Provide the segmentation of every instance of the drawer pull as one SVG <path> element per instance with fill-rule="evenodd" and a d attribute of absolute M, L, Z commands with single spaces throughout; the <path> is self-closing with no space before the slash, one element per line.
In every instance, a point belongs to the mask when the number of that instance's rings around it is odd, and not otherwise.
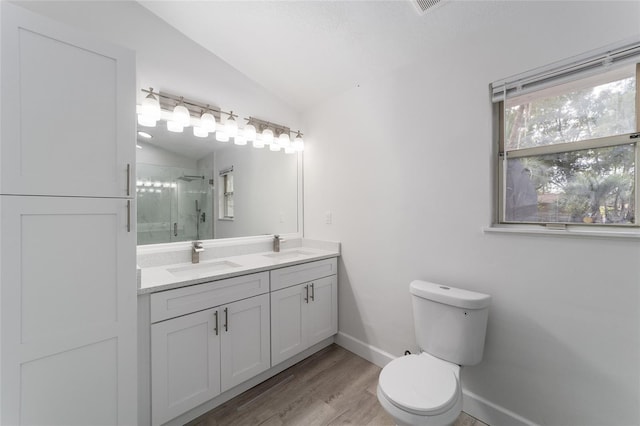
<path fill-rule="evenodd" d="M 214 329 L 216 336 L 219 334 L 218 325 L 218 312 L 217 309 L 214 313 L 215 321 L 215 325 Z"/>
<path fill-rule="evenodd" d="M 228 308 L 226 308 L 224 309 L 225 317 L 225 323 L 224 325 L 225 331 L 228 331 L 228 324 L 229 326 L 228 319 Z"/>
<path fill-rule="evenodd" d="M 310 284 L 311 288 L 311 300 L 313 301 L 315 300 L 315 296 L 314 283 L 312 283 Z"/>
<path fill-rule="evenodd" d="M 307 303 L 309 303 L 309 286 L 307 285 L 305 285 L 305 296 L 304 301 Z"/>

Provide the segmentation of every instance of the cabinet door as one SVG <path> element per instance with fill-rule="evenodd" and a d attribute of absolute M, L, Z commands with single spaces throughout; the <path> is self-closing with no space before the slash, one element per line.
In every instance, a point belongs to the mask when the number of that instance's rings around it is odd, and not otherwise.
<path fill-rule="evenodd" d="M 272 364 L 275 365 L 306 349 L 306 342 L 305 331 L 307 318 L 306 317 L 307 293 L 308 289 L 305 284 L 295 286 L 286 288 L 271 293 L 271 322 Z"/>
<path fill-rule="evenodd" d="M 220 394 L 220 335 L 216 330 L 219 326 L 217 308 L 199 312 L 151 325 L 151 366 L 152 388 L 152 425 L 158 425 L 164 423 Z"/>
<path fill-rule="evenodd" d="M 132 187 L 135 183 L 135 57 L 132 51 L 117 47 L 6 2 L 2 2 L 0 45 L 0 73 L 2 92 L 0 103 L 0 194 L 79 196 L 120 197 L 133 196 Z"/>
<path fill-rule="evenodd" d="M 135 232 L 127 232 L 127 204 L 131 200 L 52 197 L 0 196 L 0 300 L 2 395 L 0 424 L 23 424 L 108 425 L 136 423 L 136 320 Z"/>
<path fill-rule="evenodd" d="M 307 330 L 308 344 L 310 346 L 323 340 L 337 333 L 337 277 L 335 275 L 310 282 L 309 284 L 310 292 L 308 308 L 308 326 Z"/>
<path fill-rule="evenodd" d="M 221 388 L 223 392 L 270 368 L 270 320 L 269 295 L 265 294 L 229 304 L 220 308 L 221 320 Z"/>

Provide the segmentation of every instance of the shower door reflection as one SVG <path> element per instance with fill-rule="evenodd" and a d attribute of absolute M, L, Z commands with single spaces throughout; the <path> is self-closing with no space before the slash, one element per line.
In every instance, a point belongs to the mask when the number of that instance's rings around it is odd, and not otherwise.
<path fill-rule="evenodd" d="M 213 188 L 210 171 L 206 169 L 198 170 L 138 163 L 137 168 L 137 203 L 138 245 L 207 239 L 213 238 L 213 223 L 212 219 L 213 203 Z"/>

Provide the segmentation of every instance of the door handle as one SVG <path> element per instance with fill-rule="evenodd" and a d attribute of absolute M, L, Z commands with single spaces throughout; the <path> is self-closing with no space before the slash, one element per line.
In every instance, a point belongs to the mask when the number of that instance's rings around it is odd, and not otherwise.
<path fill-rule="evenodd" d="M 304 301 L 307 303 L 309 303 L 309 286 L 307 285 L 305 285 L 305 296 Z"/>
<path fill-rule="evenodd" d="M 311 288 L 311 296 L 310 296 L 312 301 L 316 300 L 315 299 L 315 296 L 314 283 L 312 283 L 310 284 Z"/>
<path fill-rule="evenodd" d="M 131 232 L 131 200 L 127 200 L 127 232 Z"/>
<path fill-rule="evenodd" d="M 129 164 L 127 164 L 127 169 L 126 173 L 127 173 L 126 183 L 127 187 L 126 191 L 126 195 L 129 196 L 131 195 L 131 165 Z"/>
<path fill-rule="evenodd" d="M 215 325 L 214 330 L 216 335 L 220 334 L 219 333 L 218 326 L 218 313 L 217 309 L 214 313 L 215 321 Z"/>
<path fill-rule="evenodd" d="M 224 325 L 225 331 L 228 331 L 228 324 L 229 326 L 228 318 L 228 308 L 226 308 L 224 309 L 225 317 L 225 323 Z"/>

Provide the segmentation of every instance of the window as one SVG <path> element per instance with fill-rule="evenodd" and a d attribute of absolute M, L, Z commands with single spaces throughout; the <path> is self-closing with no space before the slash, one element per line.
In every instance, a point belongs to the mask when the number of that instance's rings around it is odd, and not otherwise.
<path fill-rule="evenodd" d="M 219 202 L 219 219 L 233 220 L 234 216 L 234 196 L 233 173 L 233 166 L 219 172 L 219 196 L 218 198 Z"/>
<path fill-rule="evenodd" d="M 497 223 L 560 225 L 638 226 L 635 214 L 638 201 L 636 165 L 639 157 L 640 127 L 639 108 L 640 43 L 636 42 L 599 52 L 594 52 L 538 70 L 493 83 L 492 88 L 496 112 L 498 143 L 497 176 Z"/>

